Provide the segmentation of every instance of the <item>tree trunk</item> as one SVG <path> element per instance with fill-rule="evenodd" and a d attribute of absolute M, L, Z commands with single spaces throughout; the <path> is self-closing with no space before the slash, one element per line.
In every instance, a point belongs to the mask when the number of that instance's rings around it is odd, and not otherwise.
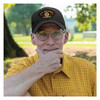
<path fill-rule="evenodd" d="M 5 16 L 5 13 L 4 16 L 4 59 L 9 58 L 17 57 L 28 56 L 23 49 L 19 47 L 13 39 L 12 37 L 9 29 L 7 23 Z"/>
<path fill-rule="evenodd" d="M 29 36 L 27 35 L 29 35 L 28 30 L 26 26 L 25 22 L 23 22 L 23 26 L 25 30 L 25 35 Z"/>

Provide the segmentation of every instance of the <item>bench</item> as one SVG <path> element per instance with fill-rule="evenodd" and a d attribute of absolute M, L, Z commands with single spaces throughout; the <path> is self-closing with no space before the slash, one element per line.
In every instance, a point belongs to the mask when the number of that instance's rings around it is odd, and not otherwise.
<path fill-rule="evenodd" d="M 85 38 L 96 38 L 96 31 L 84 31 L 82 32 L 83 34 L 83 38 L 82 36 L 83 40 Z"/>

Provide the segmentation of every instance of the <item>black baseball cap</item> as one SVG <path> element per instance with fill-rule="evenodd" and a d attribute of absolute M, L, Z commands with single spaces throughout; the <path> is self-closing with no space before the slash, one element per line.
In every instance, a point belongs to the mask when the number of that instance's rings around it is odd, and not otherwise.
<path fill-rule="evenodd" d="M 59 26 L 62 30 L 66 30 L 65 22 L 62 14 L 58 9 L 50 7 L 45 7 L 43 8 L 42 8 L 37 11 L 32 15 L 31 19 L 32 33 L 36 34 L 36 33 L 40 27 L 41 26 L 46 23 L 54 23 Z"/>

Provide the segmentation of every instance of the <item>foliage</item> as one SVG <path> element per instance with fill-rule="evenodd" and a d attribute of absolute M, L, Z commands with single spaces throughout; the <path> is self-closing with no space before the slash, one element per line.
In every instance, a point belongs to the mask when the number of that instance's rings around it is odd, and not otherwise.
<path fill-rule="evenodd" d="M 96 31 L 96 24 L 90 23 L 90 26 L 89 27 L 85 29 L 85 31 Z M 84 31 L 84 30 L 78 31 L 80 30 L 80 26 L 76 25 L 75 24 L 74 29 L 75 33 L 79 33 Z"/>
<path fill-rule="evenodd" d="M 6 12 L 5 15 L 6 13 L 6 18 L 8 22 L 8 24 L 12 34 L 16 34 L 14 33 L 20 34 L 20 33 L 28 35 L 30 32 L 31 22 L 30 24 L 31 20 L 30 22 L 32 14 L 43 5 L 41 4 L 16 4 L 15 6 L 11 6 Z"/>
<path fill-rule="evenodd" d="M 4 14 L 4 45 L 5 43 L 4 48 L 4 60 L 9 57 L 10 58 L 16 57 L 27 56 L 27 55 L 22 48 L 21 48 L 16 44 L 11 35 L 11 33 L 8 27 L 7 21 L 5 17 L 5 13 L 8 9 L 9 8 L 12 6 L 16 5 L 14 4 L 4 4 L 4 11 L 5 9 Z"/>
<path fill-rule="evenodd" d="M 77 16 L 76 20 L 78 21 L 77 25 L 79 26 L 79 31 L 83 31 L 90 27 L 92 22 L 92 25 L 95 25 L 96 27 L 96 4 L 88 5 L 90 4 L 75 4 L 75 8 L 77 9 Z"/>
<path fill-rule="evenodd" d="M 12 6 L 16 5 L 14 4 L 4 4 L 4 10 L 6 10 Z"/>

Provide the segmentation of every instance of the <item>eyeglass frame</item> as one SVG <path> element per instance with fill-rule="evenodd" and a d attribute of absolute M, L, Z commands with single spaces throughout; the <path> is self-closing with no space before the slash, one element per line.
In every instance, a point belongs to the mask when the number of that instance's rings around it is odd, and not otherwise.
<path fill-rule="evenodd" d="M 41 40 L 38 35 L 39 35 L 37 30 L 36 35 L 36 37 L 41 41 L 46 41 L 47 40 L 50 33 L 51 33 L 51 37 L 55 40 L 57 41 L 58 40 L 62 39 L 63 35 L 64 32 L 65 34 L 66 30 L 65 30 L 59 29 L 61 30 L 56 30 L 52 32 L 46 32 L 47 34 L 47 38 L 45 40 Z M 53 35 L 52 37 L 53 32 L 55 32 L 56 31 L 61 31 L 62 33 L 62 35 L 60 39 L 54 39 Z M 43 32 L 45 32 L 44 30 Z"/>

